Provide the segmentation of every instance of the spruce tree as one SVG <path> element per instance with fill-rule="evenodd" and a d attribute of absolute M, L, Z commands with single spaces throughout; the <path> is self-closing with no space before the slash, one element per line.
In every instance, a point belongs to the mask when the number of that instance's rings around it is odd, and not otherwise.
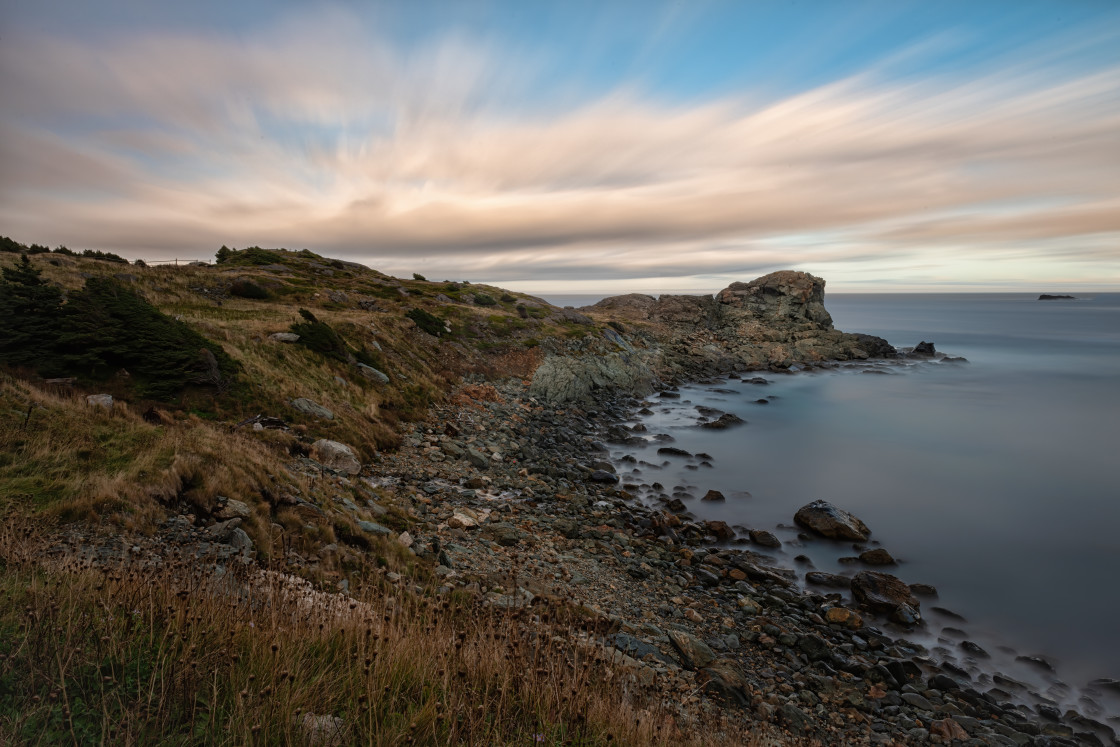
<path fill-rule="evenodd" d="M 59 368 L 53 354 L 61 326 L 62 290 L 41 279 L 41 271 L 32 264 L 25 253 L 15 267 L 4 267 L 0 281 L 0 361 L 9 365 L 35 369 L 47 374 L 56 373 Z"/>

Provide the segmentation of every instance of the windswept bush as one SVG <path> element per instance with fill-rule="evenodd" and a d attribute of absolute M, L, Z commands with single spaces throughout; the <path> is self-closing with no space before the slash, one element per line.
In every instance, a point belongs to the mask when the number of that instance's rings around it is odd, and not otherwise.
<path fill-rule="evenodd" d="M 109 252 L 103 252 L 99 250 L 93 250 L 87 249 L 82 251 L 80 257 L 123 264 L 129 264 L 128 260 L 116 254 Z"/>
<path fill-rule="evenodd" d="M 405 315 L 414 321 L 420 329 L 428 334 L 439 337 L 447 333 L 443 320 L 428 312 L 419 308 L 414 308 Z"/>
<path fill-rule="evenodd" d="M 190 384 L 209 384 L 223 388 L 238 366 L 219 346 L 184 324 L 163 314 L 132 289 L 113 278 L 91 278 L 63 304 L 60 289 L 46 283 L 25 254 L 18 266 L 4 269 L 0 284 L 0 362 L 33 369 L 46 376 L 72 375 L 88 381 L 104 380 L 124 369 L 142 395 L 166 400 Z"/>
<path fill-rule="evenodd" d="M 333 328 L 317 319 L 312 312 L 301 308 L 299 312 L 304 321 L 290 325 L 290 331 L 300 335 L 299 344 L 328 357 L 345 362 L 350 362 L 354 357 L 346 343 Z"/>
<path fill-rule="evenodd" d="M 243 298 L 262 300 L 270 298 L 271 294 L 268 289 L 248 278 L 238 278 L 232 283 L 229 291 L 231 295 Z"/>
<path fill-rule="evenodd" d="M 492 306 L 497 305 L 497 301 L 491 296 L 485 293 L 480 292 L 474 294 L 474 304 L 482 306 Z"/>
<path fill-rule="evenodd" d="M 219 384 L 237 371 L 237 365 L 218 344 L 207 339 L 184 323 L 165 315 L 136 292 L 113 278 L 89 278 L 82 290 L 72 294 L 63 308 L 63 317 L 58 349 L 60 363 L 68 370 L 90 379 L 105 379 L 122 369 L 127 370 L 141 394 L 158 399 L 170 398 L 190 384 Z"/>

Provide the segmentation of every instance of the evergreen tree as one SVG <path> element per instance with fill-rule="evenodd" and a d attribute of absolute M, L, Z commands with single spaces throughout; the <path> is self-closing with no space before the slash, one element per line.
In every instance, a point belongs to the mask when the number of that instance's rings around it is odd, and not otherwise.
<path fill-rule="evenodd" d="M 199 334 L 185 324 L 165 315 L 138 294 L 115 279 L 95 277 L 88 279 L 83 290 L 72 294 L 64 308 L 64 323 L 60 338 L 62 363 L 92 379 L 104 379 L 123 368 L 135 379 L 141 394 L 159 399 L 168 399 L 190 383 L 215 384 L 214 361 L 220 376 L 229 376 L 237 369 L 236 364 L 218 345 Z"/>
<path fill-rule="evenodd" d="M 41 273 L 24 254 L 16 266 L 4 268 L 0 280 L 0 362 L 15 366 L 29 367 L 48 373 L 55 373 L 58 367 L 53 356 L 54 346 L 60 330 L 61 318 L 62 290 L 41 279 Z"/>

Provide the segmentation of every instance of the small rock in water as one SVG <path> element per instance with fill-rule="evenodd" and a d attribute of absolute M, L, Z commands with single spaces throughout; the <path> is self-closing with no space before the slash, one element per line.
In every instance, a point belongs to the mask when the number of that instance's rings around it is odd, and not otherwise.
<path fill-rule="evenodd" d="M 915 346 L 909 355 L 916 357 L 933 357 L 937 352 L 933 343 L 931 342 L 922 341 Z"/>
<path fill-rule="evenodd" d="M 816 500 L 802 507 L 796 513 L 794 519 L 797 524 L 807 527 L 824 536 L 837 539 L 848 539 L 866 542 L 871 532 L 860 519 L 824 500 Z"/>
<path fill-rule="evenodd" d="M 702 497 L 701 501 L 717 502 L 721 502 L 725 500 L 725 496 L 720 491 L 714 490 L 710 490 Z"/>
<path fill-rule="evenodd" d="M 750 539 L 757 544 L 764 547 L 775 548 L 781 547 L 781 543 L 775 535 L 768 531 L 762 530 L 750 530 L 749 535 Z"/>
<path fill-rule="evenodd" d="M 907 605 L 916 612 L 920 604 L 912 594 L 908 586 L 898 578 L 889 574 L 870 571 L 861 571 L 852 580 L 852 591 L 859 604 L 878 612 L 892 613 L 901 605 Z"/>
<path fill-rule="evenodd" d="M 601 483 L 608 483 L 613 484 L 619 482 L 619 477 L 614 473 L 603 470 L 596 470 L 591 474 L 590 479 L 592 482 Z"/>
<path fill-rule="evenodd" d="M 727 523 L 723 521 L 707 521 L 705 524 L 706 529 L 718 539 L 722 541 L 726 541 L 734 538 L 735 533 Z"/>
<path fill-rule="evenodd" d="M 743 424 L 747 421 L 731 413 L 725 413 L 715 420 L 701 424 L 701 427 L 708 429 L 725 429 L 734 425 Z"/>
<path fill-rule="evenodd" d="M 814 584 L 834 588 L 846 589 L 851 587 L 851 579 L 841 575 L 817 571 L 813 571 L 806 574 L 806 582 Z"/>
<path fill-rule="evenodd" d="M 887 550 L 882 548 L 875 548 L 863 552 L 859 555 L 859 559 L 863 562 L 869 565 L 879 566 L 886 565 L 895 565 L 895 560 Z"/>
<path fill-rule="evenodd" d="M 679 456 L 690 457 L 693 455 L 686 450 L 675 447 L 662 447 L 657 450 L 658 454 L 662 455 Z"/>
<path fill-rule="evenodd" d="M 908 604 L 899 604 L 891 614 L 891 620 L 898 623 L 909 626 L 918 624 L 921 620 L 920 613 L 913 607 Z"/>
<path fill-rule="evenodd" d="M 990 658 L 990 654 L 987 651 L 977 644 L 969 640 L 964 640 L 959 645 L 961 649 L 974 656 L 985 659 Z"/>

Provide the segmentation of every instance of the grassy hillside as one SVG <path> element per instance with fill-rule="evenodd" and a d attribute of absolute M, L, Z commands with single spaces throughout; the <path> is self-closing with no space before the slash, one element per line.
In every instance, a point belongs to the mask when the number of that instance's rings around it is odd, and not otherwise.
<path fill-rule="evenodd" d="M 0 494 L 25 498 L 30 505 L 67 519 L 113 519 L 139 529 L 177 501 L 206 512 L 218 495 L 263 502 L 286 489 L 275 485 L 283 461 L 305 453 L 310 443 L 322 438 L 348 443 L 362 461 L 399 446 L 398 423 L 421 418 L 462 376 L 529 376 L 537 363 L 541 338 L 591 333 L 594 329 L 565 320 L 537 299 L 471 283 L 395 279 L 364 267 L 303 252 L 252 250 L 227 253 L 221 265 L 140 267 L 57 253 L 34 254 L 30 262 L 49 286 L 62 290 L 64 310 L 89 283 L 111 278 L 215 345 L 235 364 L 235 372 L 220 376 L 220 382 L 194 380 L 164 396 L 153 398 L 151 381 L 142 386 L 128 369 L 95 371 L 78 365 L 62 371 L 50 351 L 39 356 L 40 365 L 5 366 L 0 380 Z M 257 415 L 281 419 L 290 429 L 275 430 L 233 426 Z M 105 392 L 117 398 L 111 410 L 86 405 L 85 395 Z M 299 410 L 292 402 L 308 399 L 329 411 L 329 418 Z M 0 254 L 0 267 L 16 267 L 18 254 Z M 270 334 L 303 333 L 296 343 L 277 341 Z M 313 497 L 314 487 L 296 484 L 287 489 Z M 43 377 L 69 373 L 61 383 Z"/>

